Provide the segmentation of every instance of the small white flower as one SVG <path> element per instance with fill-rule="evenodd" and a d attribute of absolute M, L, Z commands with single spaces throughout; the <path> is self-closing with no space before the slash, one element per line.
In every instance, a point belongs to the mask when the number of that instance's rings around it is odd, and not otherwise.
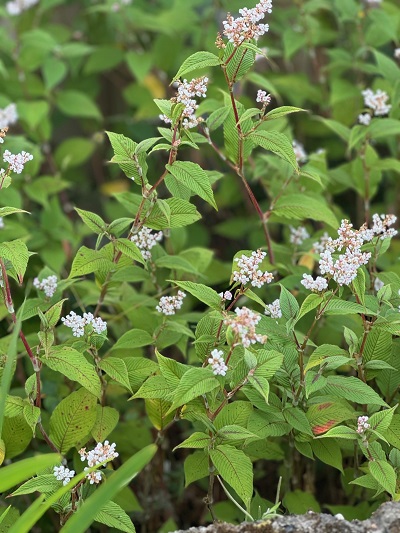
<path fill-rule="evenodd" d="M 378 89 L 375 93 L 369 88 L 361 92 L 364 98 L 364 104 L 368 107 L 372 109 L 375 116 L 379 116 L 383 115 L 388 114 L 392 106 L 386 103 L 389 98 L 388 94 L 386 92 Z"/>
<path fill-rule="evenodd" d="M 253 39 L 257 40 L 261 36 L 265 34 L 269 29 L 269 25 L 258 22 L 263 19 L 266 13 L 272 13 L 272 0 L 261 0 L 253 9 L 244 8 L 239 10 L 241 17 L 234 18 L 229 12 L 223 24 L 224 28 L 223 33 L 235 47 L 239 46 L 244 41 Z"/>
<path fill-rule="evenodd" d="M 308 232 L 305 227 L 301 226 L 294 228 L 293 226 L 289 226 L 290 232 L 290 239 L 289 237 L 290 243 L 291 243 L 297 246 L 302 244 L 305 240 L 309 238 L 310 236 Z"/>
<path fill-rule="evenodd" d="M 358 119 L 359 123 L 366 126 L 370 124 L 371 120 L 371 116 L 369 113 L 359 114 Z"/>
<path fill-rule="evenodd" d="M 235 258 L 234 260 L 239 268 L 239 270 L 233 272 L 233 281 L 239 282 L 243 285 L 250 283 L 254 287 L 261 288 L 266 283 L 270 283 L 273 279 L 273 275 L 266 271 L 262 272 L 258 267 L 266 256 L 266 252 L 262 252 L 260 248 L 256 251 L 253 251 L 249 257 L 244 254 L 239 258 Z"/>
<path fill-rule="evenodd" d="M 100 471 L 93 471 L 93 472 L 86 474 L 85 478 L 86 477 L 89 480 L 90 484 L 99 484 L 102 480 L 102 475 Z M 85 466 L 84 471 L 90 470 L 88 469 L 90 468 L 86 467 Z"/>
<path fill-rule="evenodd" d="M 182 124 L 185 129 L 189 129 L 198 125 L 203 119 L 196 117 L 195 113 L 198 107 L 196 99 L 201 97 L 206 98 L 207 86 L 209 79 L 205 76 L 202 77 L 192 79 L 189 83 L 186 79 L 177 82 L 177 93 L 175 97 L 170 100 L 174 103 L 183 103 L 185 107 L 182 113 L 183 121 L 182 119 Z M 167 123 L 171 123 L 171 119 L 170 119 L 164 115 L 160 115 L 160 119 Z"/>
<path fill-rule="evenodd" d="M 39 0 L 15 0 L 11 1 L 6 2 L 6 9 L 9 15 L 15 16 L 20 14 L 34 5 L 38 3 Z"/>
<path fill-rule="evenodd" d="M 265 312 L 266 315 L 270 315 L 271 317 L 272 318 L 277 319 L 282 317 L 282 313 L 280 305 L 280 301 L 281 300 L 277 299 L 270 304 L 266 305 Z"/>
<path fill-rule="evenodd" d="M 301 284 L 307 289 L 311 290 L 313 292 L 321 292 L 327 289 L 328 285 L 328 283 L 326 279 L 320 276 L 319 276 L 314 280 L 311 275 L 305 274 L 303 274 L 303 280 L 301 280 Z"/>
<path fill-rule="evenodd" d="M 99 317 L 95 318 L 92 313 L 84 313 L 82 317 L 78 315 L 72 310 L 66 318 L 62 317 L 61 320 L 65 326 L 71 328 L 74 336 L 79 337 L 84 336 L 85 332 L 85 325 L 91 325 L 95 333 L 100 334 L 107 331 L 107 323 Z"/>
<path fill-rule="evenodd" d="M 53 296 L 57 289 L 57 276 L 53 275 L 50 276 L 46 278 L 45 278 L 40 281 L 39 278 L 36 277 L 33 282 L 34 287 L 40 290 L 44 291 L 45 295 L 49 298 Z"/>
<path fill-rule="evenodd" d="M 233 297 L 232 293 L 230 291 L 227 291 L 219 293 L 219 296 L 224 300 L 226 300 L 231 301 Z"/>
<path fill-rule="evenodd" d="M 359 416 L 358 419 L 357 423 L 358 425 L 357 429 L 357 433 L 362 434 L 368 429 L 370 428 L 370 424 L 368 423 L 369 417 L 367 416 Z"/>
<path fill-rule="evenodd" d="M 258 90 L 256 100 L 256 102 L 261 103 L 265 106 L 266 106 L 271 102 L 271 98 L 270 94 L 267 94 L 266 91 L 260 90 Z"/>
<path fill-rule="evenodd" d="M 261 319 L 261 316 L 246 307 L 245 307 L 235 309 L 236 316 L 230 315 L 224 319 L 224 324 L 229 327 L 230 327 L 233 333 L 237 338 L 237 344 L 242 344 L 245 348 L 257 342 L 263 344 L 266 342 L 267 338 L 265 335 L 257 334 L 255 329 Z"/>
<path fill-rule="evenodd" d="M 300 163 L 304 163 L 307 161 L 308 157 L 303 145 L 299 142 L 293 139 L 292 144 L 297 162 Z"/>
<path fill-rule="evenodd" d="M 54 476 L 55 476 L 57 480 L 62 481 L 64 486 L 68 484 L 73 477 L 75 476 L 75 472 L 74 470 L 70 470 L 62 465 L 58 467 L 56 465 L 53 469 Z"/>
<path fill-rule="evenodd" d="M 208 362 L 211 366 L 214 374 L 216 375 L 220 375 L 225 376 L 228 369 L 227 365 L 225 363 L 223 356 L 223 351 L 222 351 L 215 349 L 211 352 L 211 356 L 208 360 Z"/>
<path fill-rule="evenodd" d="M 174 315 L 176 311 L 180 309 L 183 304 L 183 299 L 187 296 L 183 291 L 179 290 L 176 296 L 165 296 L 161 297 L 159 303 L 156 307 L 157 311 L 165 315 Z"/>
<path fill-rule="evenodd" d="M 374 283 L 374 288 L 377 293 L 384 285 L 384 282 L 377 277 L 376 276 Z"/>
<path fill-rule="evenodd" d="M 9 163 L 9 167 L 11 171 L 13 171 L 18 174 L 21 174 L 24 168 L 24 165 L 29 161 L 33 159 L 32 155 L 24 151 L 20 153 L 16 154 L 11 154 L 10 150 L 5 150 L 3 156 L 3 161 Z"/>
<path fill-rule="evenodd" d="M 89 468 L 100 464 L 106 461 L 110 461 L 119 456 L 119 454 L 115 451 L 116 445 L 115 443 L 110 444 L 108 440 L 106 440 L 103 445 L 101 442 L 97 444 L 95 448 L 87 453 L 85 447 L 78 452 L 81 457 L 81 461 L 87 460 Z"/>
<path fill-rule="evenodd" d="M 16 104 L 12 103 L 11 103 L 3 109 L 0 109 L 0 129 L 4 129 L 17 122 L 18 118 L 17 107 L 16 109 Z M 0 142 L 4 142 L 2 138 Z"/>
<path fill-rule="evenodd" d="M 131 241 L 135 243 L 140 250 L 142 255 L 145 260 L 151 260 L 151 254 L 150 250 L 159 242 L 163 239 L 163 232 L 161 231 L 154 233 L 149 227 L 143 226 L 136 234 L 131 237 Z"/>

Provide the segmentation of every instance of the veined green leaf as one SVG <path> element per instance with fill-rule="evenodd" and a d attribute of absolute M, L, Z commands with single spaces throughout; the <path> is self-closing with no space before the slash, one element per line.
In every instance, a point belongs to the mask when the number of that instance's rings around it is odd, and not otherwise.
<path fill-rule="evenodd" d="M 134 525 L 132 521 L 126 512 L 117 504 L 114 502 L 110 501 L 104 505 L 99 512 L 95 515 L 93 520 L 102 524 L 104 524 L 110 528 L 115 528 L 126 533 L 135 533 L 135 529 Z"/>
<path fill-rule="evenodd" d="M 90 249 L 84 246 L 82 246 L 78 251 L 73 261 L 69 278 L 72 278 L 100 271 L 107 273 L 113 266 L 113 264 L 103 250 L 104 249 L 98 251 Z"/>
<path fill-rule="evenodd" d="M 207 448 L 211 441 L 211 437 L 207 433 L 201 432 L 195 432 L 186 439 L 180 444 L 173 449 L 173 451 L 180 448 L 198 448 L 202 449 Z"/>
<path fill-rule="evenodd" d="M 128 371 L 125 363 L 123 359 L 114 357 L 108 357 L 101 360 L 99 366 L 108 376 L 122 385 L 126 388 L 132 393 L 132 391 L 129 380 Z"/>
<path fill-rule="evenodd" d="M 214 375 L 210 368 L 191 368 L 183 375 L 174 393 L 173 402 L 168 412 L 169 413 L 192 400 L 206 393 L 211 391 L 220 386 L 219 382 Z"/>
<path fill-rule="evenodd" d="M 61 453 L 65 453 L 82 439 L 88 435 L 95 424 L 96 418 L 96 397 L 85 389 L 82 388 L 77 391 L 72 393 L 60 402 L 54 410 L 50 419 L 50 437 Z"/>
<path fill-rule="evenodd" d="M 98 215 L 89 211 L 82 210 L 75 207 L 76 211 L 84 223 L 97 234 L 105 233 L 106 229 L 106 224 L 102 218 Z"/>
<path fill-rule="evenodd" d="M 216 209 L 217 209 L 213 193 L 208 176 L 206 173 L 198 164 L 186 161 L 176 161 L 171 165 L 166 165 L 166 169 L 181 183 L 188 188 L 194 193 L 198 195 L 206 201 Z"/>
<path fill-rule="evenodd" d="M 84 387 L 88 391 L 98 398 L 101 398 L 101 385 L 99 377 L 93 365 L 88 362 L 82 353 L 69 346 L 56 346 L 51 349 L 49 356 L 42 358 L 42 362 L 51 369 L 61 373 L 69 379 L 78 383 Z"/>
<path fill-rule="evenodd" d="M 221 298 L 216 291 L 205 285 L 198 283 L 182 281 L 172 281 L 183 290 L 188 292 L 201 301 L 207 305 L 217 310 L 221 310 Z"/>
<path fill-rule="evenodd" d="M 396 482 L 397 478 L 396 473 L 394 469 L 388 462 L 381 460 L 369 461 L 369 472 L 380 485 L 393 497 L 395 496 L 396 492 Z"/>
<path fill-rule="evenodd" d="M 12 241 L 0 243 L 0 257 L 9 261 L 10 261 L 18 277 L 20 283 L 22 283 L 23 279 L 27 266 L 29 258 L 29 252 L 27 247 L 25 243 L 21 240 L 17 239 Z"/>
<path fill-rule="evenodd" d="M 323 389 L 324 393 L 333 396 L 343 398 L 356 403 L 364 404 L 382 405 L 380 406 L 388 407 L 385 401 L 369 386 L 354 376 L 342 376 L 336 375 L 327 377 L 327 383 Z"/>
<path fill-rule="evenodd" d="M 216 66 L 220 65 L 220 59 L 216 55 L 206 51 L 200 51 L 193 54 L 186 59 L 183 63 L 174 77 L 172 81 L 174 81 L 183 76 L 195 70 L 203 68 Z"/>
<path fill-rule="evenodd" d="M 274 153 L 289 163 L 296 172 L 299 172 L 299 168 L 292 145 L 287 136 L 276 131 L 257 131 L 251 133 L 248 138 L 255 144 L 260 146 L 265 149 Z"/>
<path fill-rule="evenodd" d="M 52 453 L 54 454 L 38 455 L 26 459 L 22 459 L 10 465 L 1 468 L 2 474 L 0 478 L 0 492 L 4 492 L 8 490 L 36 474 L 40 471 L 58 464 L 62 457 L 58 454 Z"/>
<path fill-rule="evenodd" d="M 247 455 L 242 451 L 230 445 L 222 444 L 210 450 L 210 456 L 213 463 L 218 472 L 221 476 L 236 492 L 243 501 L 248 509 L 253 491 L 253 470 L 251 461 Z"/>

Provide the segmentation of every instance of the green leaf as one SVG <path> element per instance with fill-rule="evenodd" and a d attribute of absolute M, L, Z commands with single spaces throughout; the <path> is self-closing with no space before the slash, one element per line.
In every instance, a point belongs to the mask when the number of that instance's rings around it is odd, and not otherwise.
<path fill-rule="evenodd" d="M 234 424 L 232 425 L 227 425 L 219 429 L 216 435 L 217 438 L 226 443 L 231 442 L 235 442 L 249 439 L 250 440 L 259 439 L 259 437 L 253 433 L 246 429 L 240 426 Z"/>
<path fill-rule="evenodd" d="M 386 403 L 372 388 L 355 377 L 351 376 L 328 376 L 326 386 L 322 389 L 324 393 L 336 397 L 343 398 L 356 403 L 364 404 L 382 405 L 380 406 L 389 407 Z"/>
<path fill-rule="evenodd" d="M 214 131 L 224 123 L 229 114 L 231 109 L 230 106 L 224 106 L 220 107 L 210 114 L 206 121 L 209 131 Z M 259 110 L 258 111 L 259 114 Z"/>
<path fill-rule="evenodd" d="M 153 337 L 147 331 L 139 329 L 132 329 L 123 334 L 110 349 L 114 350 L 121 349 L 125 350 L 129 350 L 150 345 L 154 343 Z"/>
<path fill-rule="evenodd" d="M 74 90 L 63 90 L 58 93 L 56 100 L 57 107 L 66 115 L 69 116 L 81 118 L 92 118 L 101 121 L 102 117 L 100 110 L 94 102 L 89 96 L 82 92 Z"/>
<path fill-rule="evenodd" d="M 165 255 L 156 259 L 155 263 L 157 267 L 186 272 L 196 275 L 199 275 L 199 272 L 195 269 L 191 263 L 182 257 L 175 255 Z"/>
<path fill-rule="evenodd" d="M 365 305 L 365 292 L 366 288 L 365 283 L 366 283 L 365 276 L 364 272 L 362 268 L 357 269 L 357 274 L 356 278 L 352 281 L 352 286 L 355 293 L 357 295 L 359 300 L 362 305 Z"/>
<path fill-rule="evenodd" d="M 195 70 L 202 68 L 216 66 L 220 65 L 220 59 L 216 55 L 209 52 L 204 51 L 200 51 L 193 54 L 186 59 L 182 64 L 172 81 L 174 81 L 183 76 Z"/>
<path fill-rule="evenodd" d="M 119 419 L 119 414 L 117 410 L 111 407 L 106 406 L 96 405 L 97 417 L 94 425 L 91 430 L 91 434 L 96 442 L 103 442 L 109 434 L 113 431 L 117 424 Z"/>
<path fill-rule="evenodd" d="M 283 499 L 283 504 L 290 513 L 297 514 L 305 514 L 311 510 L 317 513 L 321 511 L 320 506 L 315 497 L 311 493 L 296 489 L 295 491 L 286 493 Z"/>
<path fill-rule="evenodd" d="M 331 119 L 325 119 L 321 117 L 316 117 L 316 119 L 320 121 L 331 130 L 335 133 L 343 140 L 347 143 L 350 139 L 351 129 L 339 122 Z"/>
<path fill-rule="evenodd" d="M 108 357 L 100 361 L 99 366 L 106 374 L 129 390 L 132 394 L 132 391 L 129 380 L 128 371 L 125 363 L 123 359 L 118 358 L 114 357 Z"/>
<path fill-rule="evenodd" d="M 393 497 L 395 496 L 396 492 L 396 473 L 394 469 L 388 462 L 381 460 L 369 461 L 369 472 L 382 487 Z"/>
<path fill-rule="evenodd" d="M 61 373 L 69 379 L 78 383 L 95 396 L 100 399 L 102 394 L 101 389 L 101 382 L 93 364 L 90 364 L 86 359 L 83 354 L 71 347 L 67 346 L 54 346 L 51 350 L 49 355 L 41 359 L 44 364 L 53 370 Z"/>
<path fill-rule="evenodd" d="M 89 211 L 85 211 L 81 209 L 75 208 L 75 209 L 82 220 L 88 227 L 98 234 L 104 233 L 106 230 L 106 224 L 102 218 L 98 215 Z"/>
<path fill-rule="evenodd" d="M 163 376 L 171 388 L 174 389 L 178 386 L 180 381 L 183 376 L 190 368 L 189 366 L 178 362 L 171 358 L 165 357 L 156 350 L 156 354 L 160 369 Z"/>
<path fill-rule="evenodd" d="M 338 227 L 338 222 L 335 216 L 329 207 L 322 201 L 313 197 L 304 194 L 300 195 L 288 194 L 280 197 L 276 203 L 273 212 L 277 216 L 289 219 L 295 219 L 299 220 L 310 219 L 324 222 L 335 229 Z"/>
<path fill-rule="evenodd" d="M 375 315 L 376 313 L 368 309 L 364 306 L 354 302 L 346 301 L 342 300 L 338 298 L 332 298 L 326 306 L 324 312 L 325 314 L 330 315 L 362 314 Z"/>
<path fill-rule="evenodd" d="M 176 161 L 171 165 L 167 164 L 166 169 L 181 183 L 206 201 L 216 209 L 217 209 L 209 179 L 207 174 L 198 164 L 186 161 Z"/>
<path fill-rule="evenodd" d="M 147 226 L 155 230 L 159 230 L 169 228 L 174 228 L 186 226 L 192 224 L 200 219 L 201 217 L 195 206 L 188 201 L 180 198 L 169 198 L 164 201 L 168 206 L 170 210 L 169 218 L 166 217 L 165 212 L 161 210 L 159 202 L 156 203 L 145 222 Z"/>
<path fill-rule="evenodd" d="M 0 243 L 0 258 L 10 261 L 18 277 L 20 283 L 22 283 L 23 279 L 27 266 L 29 258 L 29 252 L 27 247 L 25 243 L 21 240 L 17 239 L 12 241 Z"/>
<path fill-rule="evenodd" d="M 141 398 L 170 400 L 170 397 L 173 391 L 167 381 L 163 376 L 158 375 L 154 376 L 150 376 L 143 384 L 137 392 L 133 395 L 131 399 Z"/>
<path fill-rule="evenodd" d="M 93 520 L 102 524 L 104 524 L 110 528 L 115 528 L 121 531 L 128 533 L 135 533 L 135 528 L 130 518 L 120 506 L 113 502 L 109 501 L 109 502 L 105 504 L 99 512 L 95 515 Z"/>
<path fill-rule="evenodd" d="M 185 481 L 185 487 L 186 487 L 193 482 L 208 476 L 209 474 L 209 462 L 208 455 L 203 451 L 196 451 L 185 459 L 184 465 Z"/>
<path fill-rule="evenodd" d="M 113 266 L 113 264 L 103 249 L 98 251 L 90 249 L 84 246 L 82 246 L 78 251 L 73 261 L 69 278 L 72 278 L 100 271 L 107 273 Z"/>
<path fill-rule="evenodd" d="M 388 429 L 391 424 L 393 418 L 394 412 L 397 407 L 397 405 L 392 408 L 380 411 L 375 413 L 370 416 L 368 422 L 370 425 L 372 430 L 380 432 Z"/>
<path fill-rule="evenodd" d="M 13 492 L 10 496 L 15 496 L 25 494 L 30 494 L 34 492 L 49 493 L 55 492 L 60 486 L 60 481 L 55 478 L 54 474 L 44 474 L 33 478 L 22 484 L 18 489 Z M 56 464 L 56 462 L 53 463 Z"/>
<path fill-rule="evenodd" d="M 340 446 L 336 441 L 332 440 L 324 440 L 314 439 L 311 443 L 312 450 L 316 457 L 326 464 L 332 466 L 337 469 L 343 473 L 342 458 L 341 450 Z"/>
<path fill-rule="evenodd" d="M 306 372 L 312 368 L 326 362 L 327 358 L 341 356 L 346 357 L 350 357 L 347 351 L 334 345 L 324 344 L 317 347 L 311 355 L 307 363 L 305 370 Z"/>
<path fill-rule="evenodd" d="M 265 118 L 268 120 L 277 119 L 292 113 L 303 112 L 301 111 L 307 112 L 307 110 L 301 108 L 290 106 L 282 106 L 272 110 L 265 115 Z"/>
<path fill-rule="evenodd" d="M 63 304 L 67 299 L 63 299 L 52 306 L 46 311 L 45 316 L 44 314 L 46 320 L 47 326 L 48 329 L 54 328 L 57 324 L 60 318 Z"/>
<path fill-rule="evenodd" d="M 269 392 L 270 388 L 269 383 L 264 377 L 260 376 L 249 375 L 247 378 L 248 382 L 264 399 L 267 404 L 268 404 L 269 398 Z"/>
<path fill-rule="evenodd" d="M 173 451 L 180 448 L 198 448 L 203 449 L 209 446 L 211 441 L 211 437 L 207 433 L 199 432 L 195 432 L 186 439 L 180 444 L 173 449 Z"/>
<path fill-rule="evenodd" d="M 210 450 L 210 456 L 213 463 L 218 472 L 221 476 L 235 491 L 245 504 L 248 509 L 253 493 L 253 470 L 251 461 L 244 452 L 230 445 L 223 445 L 219 445 L 214 449 Z"/>
<path fill-rule="evenodd" d="M 299 310 L 299 306 L 295 297 L 281 284 L 280 302 L 280 306 L 283 316 L 287 319 L 295 318 L 297 313 Z"/>
<path fill-rule="evenodd" d="M 214 375 L 210 368 L 191 368 L 183 375 L 174 393 L 174 397 L 173 402 L 168 412 L 169 413 L 181 406 L 198 397 L 219 387 L 219 382 Z"/>
<path fill-rule="evenodd" d="M 96 419 L 96 396 L 82 388 L 77 391 L 72 393 L 58 404 L 51 415 L 50 422 L 50 438 L 58 448 L 63 455 L 78 442 L 89 434 L 95 423 Z"/>
<path fill-rule="evenodd" d="M 238 400 L 228 404 L 219 412 L 214 421 L 215 428 L 218 430 L 225 426 L 234 425 L 238 425 L 242 427 L 247 426 L 247 422 L 249 417 L 253 410 L 253 406 L 250 402 Z"/>
<path fill-rule="evenodd" d="M 314 294 L 312 293 L 307 296 L 303 302 L 298 313 L 296 318 L 296 322 L 298 322 L 303 316 L 319 306 L 322 302 L 323 301 L 323 297 L 318 294 Z"/>
<path fill-rule="evenodd" d="M 12 207 L 3 207 L 1 208 L 0 209 L 0 217 L 4 218 L 5 217 L 12 214 L 17 213 L 27 213 L 29 212 L 18 208 Z"/>
<path fill-rule="evenodd" d="M 303 433 L 313 436 L 313 433 L 308 419 L 305 413 L 300 408 L 294 407 L 289 407 L 283 410 L 283 415 L 286 421 L 295 429 Z"/>
<path fill-rule="evenodd" d="M 134 242 L 127 238 L 120 238 L 114 242 L 115 249 L 119 251 L 123 254 L 130 258 L 143 264 L 145 264 L 145 261 L 141 252 L 137 246 Z"/>
<path fill-rule="evenodd" d="M 173 281 L 177 286 L 193 295 L 195 297 L 210 307 L 217 310 L 221 310 L 221 298 L 216 291 L 205 285 L 198 283 L 182 281 Z"/>
<path fill-rule="evenodd" d="M 10 465 L 1 467 L 2 474 L 0 478 L 0 491 L 1 493 L 9 490 L 16 485 L 35 475 L 38 472 L 58 464 L 62 457 L 58 454 L 52 453 L 54 454 L 39 455 L 26 459 L 22 459 Z"/>
<path fill-rule="evenodd" d="M 251 133 L 248 137 L 253 143 L 260 146 L 265 149 L 274 153 L 289 163 L 296 172 L 300 171 L 298 165 L 292 145 L 287 136 L 281 133 L 274 131 L 260 131 L 256 131 Z"/>

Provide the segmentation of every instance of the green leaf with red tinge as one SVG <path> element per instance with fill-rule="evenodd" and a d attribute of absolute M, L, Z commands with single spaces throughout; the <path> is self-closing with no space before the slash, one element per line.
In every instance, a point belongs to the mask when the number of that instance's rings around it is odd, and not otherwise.
<path fill-rule="evenodd" d="M 326 432 L 334 426 L 345 420 L 347 420 L 355 417 L 354 411 L 350 408 L 346 402 L 340 401 L 333 402 L 326 402 L 318 404 L 314 404 L 310 406 L 306 414 L 311 426 L 314 435 L 320 435 Z"/>

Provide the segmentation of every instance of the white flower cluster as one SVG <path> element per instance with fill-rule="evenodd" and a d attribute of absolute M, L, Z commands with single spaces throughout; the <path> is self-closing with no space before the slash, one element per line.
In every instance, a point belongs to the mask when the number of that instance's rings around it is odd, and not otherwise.
<path fill-rule="evenodd" d="M 154 234 L 151 229 L 145 226 L 143 226 L 139 231 L 139 232 L 131 237 L 131 241 L 135 243 L 140 250 L 142 255 L 145 260 L 151 260 L 151 254 L 150 250 L 156 245 L 156 243 L 161 241 L 163 237 L 163 233 L 164 232 L 160 231 Z"/>
<path fill-rule="evenodd" d="M 247 40 L 256 39 L 265 34 L 269 29 L 269 25 L 259 23 L 264 17 L 266 13 L 272 13 L 272 0 L 261 0 L 253 9 L 244 8 L 239 10 L 241 17 L 234 18 L 229 12 L 227 15 L 227 19 L 223 23 L 224 28 L 223 33 L 234 46 L 237 47 L 243 42 Z"/>
<path fill-rule="evenodd" d="M 227 372 L 228 368 L 226 364 L 225 363 L 223 356 L 223 351 L 222 351 L 215 349 L 211 351 L 211 356 L 212 357 L 208 358 L 208 362 L 211 366 L 214 374 L 217 375 L 225 376 Z"/>
<path fill-rule="evenodd" d="M 372 109 L 374 116 L 379 116 L 387 114 L 390 110 L 392 106 L 386 103 L 389 98 L 388 94 L 386 92 L 379 89 L 374 93 L 371 89 L 367 89 L 361 92 L 364 98 L 364 104 L 368 107 Z"/>
<path fill-rule="evenodd" d="M 81 461 L 86 461 L 87 459 L 88 467 L 84 467 L 84 471 L 88 470 L 89 468 L 100 464 L 106 462 L 110 461 L 119 456 L 119 455 L 115 450 L 116 445 L 114 442 L 110 445 L 108 439 L 103 443 L 98 443 L 94 449 L 86 453 L 86 448 L 80 449 L 78 453 L 81 457 Z M 86 477 L 90 482 L 90 484 L 97 484 L 101 482 L 102 476 L 100 471 L 94 471 L 87 474 Z"/>
<path fill-rule="evenodd" d="M 314 242 L 313 245 L 313 249 L 315 253 L 322 253 L 325 249 L 326 243 L 331 239 L 327 232 L 323 232 L 325 233 L 320 237 L 319 241 Z"/>
<path fill-rule="evenodd" d="M 18 118 L 18 117 L 16 105 L 17 104 L 11 103 L 3 109 L 0 109 L 0 128 L 1 130 L 7 128 L 11 125 L 17 122 Z"/>
<path fill-rule="evenodd" d="M 358 268 L 367 263 L 371 256 L 371 252 L 361 252 L 361 247 L 365 242 L 369 242 L 376 237 L 379 239 L 391 238 L 397 234 L 397 230 L 390 227 L 395 223 L 397 219 L 395 215 L 374 214 L 372 218 L 373 222 L 372 228 L 368 229 L 365 223 L 359 230 L 354 230 L 352 224 L 346 220 L 342 220 L 340 228 L 338 230 L 338 238 L 334 240 L 326 234 L 323 235 L 320 242 L 314 243 L 314 250 L 320 253 L 319 267 L 321 274 L 325 274 L 332 278 L 340 285 L 348 285 L 356 278 Z M 303 279 L 301 283 L 308 289 L 319 292 L 327 288 L 327 281 L 320 277 L 315 280 L 309 275 L 303 275 Z M 343 252 L 336 258 L 331 255 L 338 252 Z"/>
<path fill-rule="evenodd" d="M 72 329 L 74 336 L 79 337 L 84 336 L 85 332 L 85 325 L 91 325 L 95 333 L 100 334 L 107 331 L 107 323 L 99 317 L 95 318 L 92 313 L 84 313 L 82 317 L 78 315 L 72 310 L 66 318 L 62 317 L 61 320 L 64 325 Z"/>
<path fill-rule="evenodd" d="M 118 0 L 112 4 L 111 9 L 112 11 L 117 12 L 123 7 L 126 6 L 131 5 L 132 1 L 133 0 Z"/>
<path fill-rule="evenodd" d="M 313 292 L 321 292 L 327 289 L 328 285 L 328 283 L 326 279 L 320 276 L 319 276 L 314 280 L 311 275 L 305 274 L 303 274 L 303 280 L 301 280 L 301 284 L 307 289 L 311 290 Z"/>
<path fill-rule="evenodd" d="M 377 277 L 376 276 L 374 283 L 374 288 L 377 293 L 384 285 L 384 282 Z"/>
<path fill-rule="evenodd" d="M 62 481 L 64 486 L 68 484 L 75 475 L 75 471 L 74 470 L 70 470 L 62 465 L 58 467 L 56 465 L 53 470 L 54 472 L 54 476 L 55 476 L 57 480 Z"/>
<path fill-rule="evenodd" d="M 159 303 L 156 307 L 157 311 L 165 315 L 174 315 L 176 311 L 180 309 L 183 304 L 183 299 L 187 296 L 183 291 L 179 290 L 176 296 L 165 296 L 161 297 Z"/>
<path fill-rule="evenodd" d="M 20 14 L 24 11 L 28 9 L 38 3 L 39 0 L 14 0 L 12 1 L 8 1 L 6 4 L 6 9 L 9 15 L 15 16 Z"/>
<path fill-rule="evenodd" d="M 368 113 L 363 113 L 358 116 L 358 120 L 360 124 L 368 126 L 370 124 L 371 120 L 371 115 Z"/>
<path fill-rule="evenodd" d="M 359 416 L 357 422 L 358 426 L 357 429 L 357 433 L 362 434 L 368 429 L 370 428 L 370 424 L 368 423 L 369 417 L 367 416 Z"/>
<path fill-rule="evenodd" d="M 219 296 L 224 300 L 226 300 L 231 301 L 233 297 L 232 293 L 230 291 L 227 291 L 219 293 Z"/>
<path fill-rule="evenodd" d="M 183 119 L 182 124 L 185 129 L 189 129 L 197 126 L 201 120 L 200 118 L 196 117 L 195 113 L 198 107 L 196 97 L 206 98 L 208 78 L 204 76 L 202 77 L 192 79 L 189 83 L 186 79 L 178 82 L 177 93 L 176 97 L 172 98 L 171 101 L 175 103 L 183 103 L 185 107 L 182 113 Z M 160 119 L 167 123 L 173 122 L 165 115 L 160 115 Z"/>
<path fill-rule="evenodd" d="M 270 315 L 271 317 L 272 318 L 277 319 L 282 317 L 282 313 L 280 305 L 280 300 L 276 298 L 271 304 L 267 304 L 265 310 L 265 315 Z"/>
<path fill-rule="evenodd" d="M 266 336 L 262 335 L 256 333 L 255 329 L 257 325 L 261 320 L 261 316 L 245 307 L 235 309 L 236 316 L 232 315 L 224 319 L 224 324 L 231 328 L 233 334 L 241 341 L 237 344 L 242 344 L 245 348 L 257 342 L 264 344 L 267 340 Z"/>
<path fill-rule="evenodd" d="M 261 103 L 266 107 L 266 106 L 270 104 L 271 100 L 271 98 L 270 94 L 267 94 L 266 91 L 260 90 L 258 90 L 256 100 L 256 102 Z"/>
<path fill-rule="evenodd" d="M 49 298 L 53 296 L 56 291 L 57 287 L 57 276 L 53 275 L 52 275 L 45 278 L 40 281 L 38 277 L 36 277 L 33 282 L 34 287 L 40 290 L 44 291 L 45 295 Z"/>
<path fill-rule="evenodd" d="M 394 56 L 396 59 L 400 59 L 400 47 L 398 48 L 396 48 L 394 52 Z"/>
<path fill-rule="evenodd" d="M 293 139 L 292 144 L 297 162 L 300 163 L 304 163 L 307 161 L 308 157 L 303 145 L 299 142 Z"/>
<path fill-rule="evenodd" d="M 386 238 L 395 236 L 398 232 L 393 228 L 389 228 L 397 221 L 397 217 L 394 215 L 374 214 L 372 218 L 373 222 L 372 231 L 375 236 L 379 236 L 382 240 Z"/>
<path fill-rule="evenodd" d="M 5 150 L 3 156 L 3 161 L 9 163 L 9 169 L 20 175 L 24 169 L 24 165 L 29 161 L 33 159 L 32 155 L 24 151 L 20 153 L 16 154 L 11 154 L 10 150 Z"/>
<path fill-rule="evenodd" d="M 291 243 L 297 246 L 297 245 L 301 245 L 304 241 L 305 240 L 309 238 L 310 236 L 305 227 L 304 226 L 300 226 L 296 228 L 292 227 L 294 226 L 289 226 L 290 232 L 290 243 Z"/>
<path fill-rule="evenodd" d="M 235 258 L 234 261 L 238 263 L 239 271 L 233 271 L 233 279 L 235 282 L 239 282 L 244 285 L 249 282 L 250 282 L 252 286 L 260 288 L 266 283 L 270 283 L 273 279 L 273 275 L 268 272 L 262 272 L 257 266 L 263 261 L 266 256 L 266 252 L 262 252 L 259 248 L 257 251 L 253 251 L 250 257 L 243 254 L 240 258 Z"/>

